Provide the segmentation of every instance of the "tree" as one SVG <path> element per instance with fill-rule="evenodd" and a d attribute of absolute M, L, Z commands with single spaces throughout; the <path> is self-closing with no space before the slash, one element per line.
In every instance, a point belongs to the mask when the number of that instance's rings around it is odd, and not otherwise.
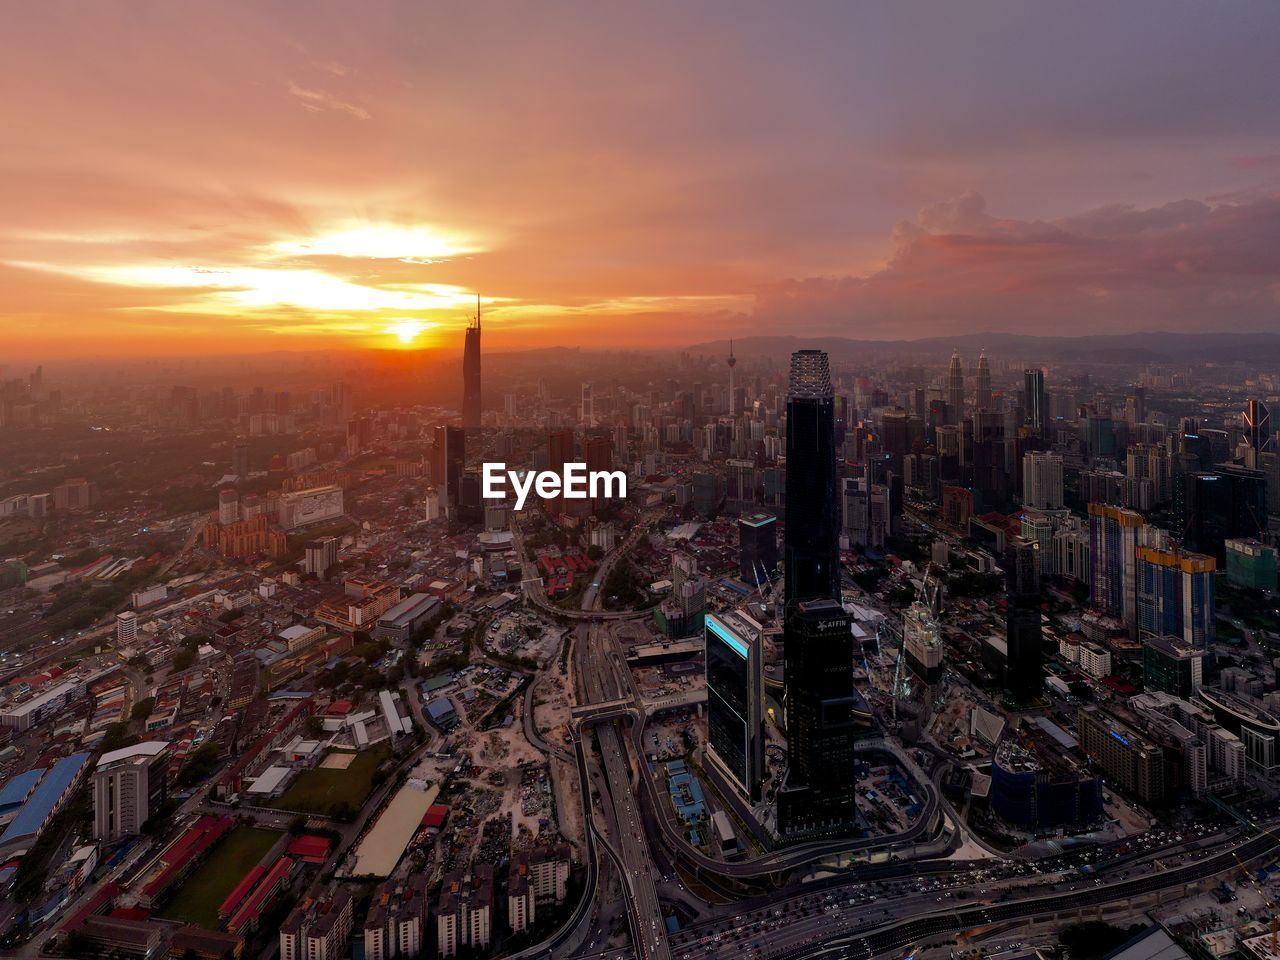
<path fill-rule="evenodd" d="M 218 764 L 221 753 L 220 749 L 216 743 L 209 741 L 202 745 L 190 755 L 178 774 L 175 781 L 179 787 L 186 787 L 194 785 L 204 780 L 211 774 Z"/>
<path fill-rule="evenodd" d="M 173 658 L 172 663 L 174 671 L 183 671 L 190 668 L 196 662 L 196 653 L 190 649 L 182 648 L 177 651 Z"/>

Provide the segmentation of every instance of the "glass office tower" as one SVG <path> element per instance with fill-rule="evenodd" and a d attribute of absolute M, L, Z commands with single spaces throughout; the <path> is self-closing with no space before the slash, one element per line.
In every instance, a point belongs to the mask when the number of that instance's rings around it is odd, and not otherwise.
<path fill-rule="evenodd" d="M 763 714 L 763 676 L 760 625 L 742 613 L 706 616 L 704 632 L 710 759 L 745 799 L 755 803 L 760 799 L 765 773 Z"/>
<path fill-rule="evenodd" d="M 833 392 L 826 353 L 808 350 L 793 353 L 787 412 L 787 470 L 784 545 L 785 604 L 784 647 L 788 773 L 779 797 L 778 822 L 783 833 L 793 837 L 848 834 L 857 828 L 854 755 L 860 727 L 855 717 L 861 701 L 854 689 L 852 623 L 841 605 L 838 541 L 840 517 L 837 487 Z"/>

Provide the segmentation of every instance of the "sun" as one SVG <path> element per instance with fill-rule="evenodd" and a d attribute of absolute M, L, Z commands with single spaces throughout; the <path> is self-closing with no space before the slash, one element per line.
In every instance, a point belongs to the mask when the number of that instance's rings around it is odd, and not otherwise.
<path fill-rule="evenodd" d="M 414 319 L 401 319 L 387 326 L 385 332 L 398 338 L 401 345 L 407 346 L 412 344 L 420 334 L 429 328 L 432 324 Z"/>

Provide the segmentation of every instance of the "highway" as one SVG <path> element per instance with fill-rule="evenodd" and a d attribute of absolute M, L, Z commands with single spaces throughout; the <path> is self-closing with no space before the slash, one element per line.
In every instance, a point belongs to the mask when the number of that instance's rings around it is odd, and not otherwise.
<path fill-rule="evenodd" d="M 594 729 L 605 775 L 613 822 L 613 847 L 619 860 L 634 949 L 641 960 L 669 960 L 670 953 L 655 881 L 656 872 L 649 850 L 646 831 L 632 787 L 630 763 L 623 738 L 619 734 L 614 718 L 595 724 Z M 592 626 L 586 642 L 577 645 L 580 684 L 584 697 L 589 703 L 616 699 L 622 694 L 625 685 L 599 634 L 603 632 L 599 626 Z M 643 753 L 636 753 L 636 762 L 643 765 Z M 641 769 L 639 780 L 649 779 Z M 588 808 L 588 816 L 594 817 L 594 810 Z M 586 602 L 598 602 L 598 595 Z"/>
<path fill-rule="evenodd" d="M 540 577 L 525 578 L 522 583 L 526 600 L 541 610 L 558 617 L 587 622 L 623 621 L 643 618 L 652 615 L 652 608 L 643 608 L 635 610 L 607 611 L 600 608 L 599 593 L 615 565 L 647 532 L 658 515 L 646 517 L 632 529 L 628 536 L 607 555 L 594 573 L 592 585 L 585 591 L 580 610 L 567 609 L 556 605 L 547 598 L 543 582 Z M 511 525 L 515 550 L 522 561 L 527 558 L 524 545 L 522 532 L 514 521 Z"/>
<path fill-rule="evenodd" d="M 610 823 L 599 824 L 590 789 L 591 783 L 582 728 L 574 725 L 574 740 L 588 848 L 588 891 L 571 918 L 552 938 L 516 955 L 523 959 L 570 955 L 588 927 L 600 884 L 600 856 L 607 853 L 615 863 L 621 882 L 636 955 L 645 960 L 670 960 L 670 952 L 644 827 L 633 792 L 625 741 L 612 720 L 594 730 L 605 778 L 600 798 Z M 602 561 L 582 599 L 580 611 L 567 611 L 548 603 L 540 579 L 524 581 L 526 600 L 549 613 L 583 621 L 574 648 L 575 671 L 579 687 L 578 703 L 592 703 L 619 698 L 625 690 L 615 663 L 600 654 L 604 648 L 597 621 L 631 619 L 649 615 L 649 610 L 608 612 L 602 610 L 601 588 L 614 566 L 647 532 L 649 522 L 640 524 Z M 527 692 L 524 724 L 531 743 L 550 754 L 563 757 L 563 753 L 538 735 L 533 723 L 533 688 Z M 524 557 L 523 540 L 513 523 L 517 551 Z M 643 754 L 637 754 L 637 761 L 643 763 Z"/>
<path fill-rule="evenodd" d="M 1103 875 L 1070 874 L 1050 888 L 1051 877 L 1041 878 L 1038 886 L 1017 876 L 1003 881 L 982 881 L 981 864 L 938 862 L 916 865 L 934 875 L 948 876 L 954 883 L 929 886 L 929 878 L 898 880 L 898 889 L 887 892 L 867 879 L 871 871 L 859 870 L 859 879 L 808 885 L 796 895 L 744 905 L 734 920 L 704 921 L 679 932 L 674 947 L 681 959 L 706 960 L 744 956 L 753 960 L 795 960 L 815 956 L 864 960 L 911 949 L 971 929 L 1035 917 L 1073 916 L 1166 891 L 1181 895 L 1189 886 L 1241 869 L 1245 864 L 1280 853 L 1280 837 L 1265 833 L 1246 836 L 1237 831 L 1202 847 L 1206 854 L 1168 870 L 1151 861 L 1140 866 L 1146 873 L 1130 877 L 1134 864 L 1117 862 L 1111 881 Z M 976 898 L 967 906 L 937 906 L 955 896 Z M 933 896 L 933 891 L 950 887 L 946 896 Z M 807 910 L 799 906 L 807 897 L 811 904 Z M 880 888 L 880 897 L 868 895 Z"/>

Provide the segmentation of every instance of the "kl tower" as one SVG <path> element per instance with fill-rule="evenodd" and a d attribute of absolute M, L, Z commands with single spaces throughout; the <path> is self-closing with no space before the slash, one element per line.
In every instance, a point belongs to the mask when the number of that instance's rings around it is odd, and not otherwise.
<path fill-rule="evenodd" d="M 731 416 L 735 416 L 737 412 L 735 408 L 735 395 L 734 368 L 736 365 L 736 358 L 733 353 L 733 342 L 731 338 L 730 343 L 730 351 L 727 361 L 729 372 L 728 401 L 729 412 Z"/>

